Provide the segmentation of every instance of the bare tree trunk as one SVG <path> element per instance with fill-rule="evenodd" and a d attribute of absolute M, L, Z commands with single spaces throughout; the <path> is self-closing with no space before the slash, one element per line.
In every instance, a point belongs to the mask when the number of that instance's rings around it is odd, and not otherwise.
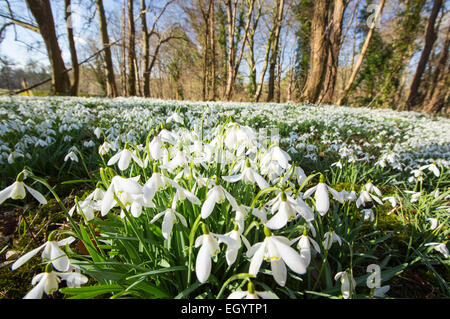
<path fill-rule="evenodd" d="M 425 101 L 429 102 L 433 95 L 438 82 L 442 79 L 442 73 L 445 69 L 448 57 L 448 52 L 450 41 L 450 27 L 448 27 L 447 30 L 446 38 L 440 53 L 439 58 L 436 65 L 434 73 L 432 76 L 431 82 L 427 91 L 427 95 Z"/>
<path fill-rule="evenodd" d="M 204 40 L 203 55 L 202 78 L 202 101 L 206 101 L 208 94 L 208 61 L 209 63 L 208 57 L 210 52 L 209 47 L 210 38 L 209 34 L 210 28 L 209 26 L 211 21 L 209 16 L 211 11 L 210 6 L 214 5 L 213 4 L 213 0 L 209 0 L 209 5 L 207 9 L 204 8 L 202 0 L 199 0 L 198 4 L 202 15 L 203 20 L 205 24 L 205 31 L 203 39 Z"/>
<path fill-rule="evenodd" d="M 230 101 L 233 89 L 245 48 L 250 27 L 251 19 L 253 13 L 254 5 L 255 0 L 248 0 L 248 9 L 246 15 L 247 20 L 244 29 L 244 33 L 240 50 L 237 56 L 237 49 L 238 43 L 235 43 L 234 38 L 235 31 L 234 31 L 236 15 L 236 9 L 237 1 L 235 0 L 233 5 L 230 0 L 227 3 L 227 13 L 229 28 L 228 40 L 229 48 L 228 61 L 227 82 L 225 94 L 225 98 Z M 232 36 L 231 37 L 230 32 L 233 32 Z"/>
<path fill-rule="evenodd" d="M 104 57 L 106 81 L 106 89 L 108 97 L 117 97 L 117 89 L 115 80 L 113 64 L 112 61 L 110 45 L 107 27 L 106 17 L 102 0 L 96 0 L 97 4 L 97 8 L 99 16 L 99 22 L 103 48 L 104 52 Z"/>
<path fill-rule="evenodd" d="M 336 0 L 334 3 L 333 13 L 331 23 L 330 32 L 328 38 L 328 54 L 327 63 L 321 95 L 319 98 L 319 103 L 325 102 L 326 103 L 332 103 L 334 94 L 338 65 L 339 65 L 338 61 L 341 44 L 342 24 L 344 13 L 348 2 L 344 0 Z"/>
<path fill-rule="evenodd" d="M 74 40 L 73 33 L 72 16 L 71 18 L 72 11 L 71 4 L 71 0 L 65 0 L 65 18 L 68 38 L 69 48 L 71 56 L 72 67 L 73 73 L 73 81 L 70 90 L 70 94 L 73 96 L 77 96 L 78 94 L 80 68 L 79 67 L 77 54 Z"/>
<path fill-rule="evenodd" d="M 251 17 L 252 21 L 251 28 L 249 28 L 248 33 L 247 39 L 248 51 L 247 62 L 249 69 L 249 80 L 248 91 L 250 99 L 252 100 L 254 99 L 257 87 L 256 78 L 256 64 L 254 50 L 254 42 L 255 34 L 259 21 L 261 14 L 262 9 L 262 5 L 261 1 L 258 1 L 258 9 L 257 13 L 255 17 Z"/>
<path fill-rule="evenodd" d="M 121 77 L 122 93 L 121 91 L 122 96 L 127 96 L 128 94 L 126 76 L 127 78 L 127 70 L 126 65 L 127 67 L 126 54 L 126 0 L 123 1 L 122 14 L 122 38 L 121 36 L 122 43 L 121 47 L 122 61 L 120 71 L 121 69 Z"/>
<path fill-rule="evenodd" d="M 329 0 L 315 1 L 313 17 L 311 28 L 311 50 L 310 69 L 302 94 L 301 99 L 313 103 L 317 101 L 319 94 L 321 90 L 325 67 L 327 60 L 327 49 L 326 34 L 327 18 L 328 14 Z"/>
<path fill-rule="evenodd" d="M 228 37 L 227 44 L 228 42 L 227 65 L 227 81 L 225 93 L 225 99 L 229 100 L 231 97 L 232 83 L 234 75 L 234 69 L 236 54 L 234 37 L 235 33 L 235 29 L 236 9 L 237 0 L 232 1 L 230 0 L 226 0 L 227 17 L 228 27 Z"/>
<path fill-rule="evenodd" d="M 128 0 L 127 8 L 128 12 L 128 25 L 129 29 L 128 48 L 128 68 L 129 72 L 128 77 L 128 84 L 129 96 L 136 96 L 136 67 L 135 63 L 136 59 L 135 34 L 134 10 L 133 0 Z"/>
<path fill-rule="evenodd" d="M 386 0 L 381 0 L 378 8 L 376 12 L 373 20 L 364 43 L 357 62 L 347 83 L 340 98 L 338 100 L 336 104 L 340 105 L 347 95 L 351 87 L 363 61 L 366 52 L 370 43 L 371 38 L 373 34 L 375 28 L 376 22 L 381 16 L 382 11 Z"/>
<path fill-rule="evenodd" d="M 431 91 L 430 96 L 424 109 L 425 111 L 432 112 L 438 112 L 446 97 L 446 91 L 448 96 L 448 89 L 449 85 L 450 63 L 445 72 L 446 67 L 450 42 L 450 27 L 447 32 L 446 39 L 442 48 L 436 68 L 433 81 L 433 87 Z"/>
<path fill-rule="evenodd" d="M 264 85 L 264 79 L 267 68 L 269 64 L 269 57 L 272 46 L 274 41 L 275 31 L 277 24 L 277 19 L 278 15 L 274 15 L 274 19 L 272 22 L 272 27 L 269 33 L 267 38 L 267 42 L 265 50 L 264 61 L 263 67 L 261 72 L 260 77 L 259 83 L 255 94 L 255 101 L 258 102 L 261 96 L 263 87 Z M 277 1 L 276 6 L 276 12 L 279 12 L 279 1 Z"/>
<path fill-rule="evenodd" d="M 418 90 L 421 82 L 422 74 L 423 74 L 431 52 L 434 43 L 437 37 L 435 27 L 435 22 L 442 4 L 442 0 L 434 0 L 433 6 L 427 25 L 425 33 L 425 43 L 414 75 L 410 87 L 408 96 L 405 103 L 405 109 L 410 110 L 415 105 L 419 103 L 419 97 Z"/>
<path fill-rule="evenodd" d="M 216 82 L 216 61 L 215 38 L 215 8 L 213 0 L 210 6 L 210 11 L 209 15 L 210 19 L 210 28 L 209 32 L 210 36 L 210 56 L 211 62 L 210 60 L 211 68 L 211 90 L 212 94 L 211 101 L 215 101 L 217 97 Z"/>
<path fill-rule="evenodd" d="M 40 34 L 41 34 L 44 41 L 50 62 L 52 74 L 52 94 L 61 95 L 70 95 L 70 80 L 66 70 L 57 39 L 52 11 L 49 0 L 25 0 L 38 25 Z"/>
<path fill-rule="evenodd" d="M 279 38 L 283 20 L 284 0 L 278 0 L 277 3 L 277 12 L 275 29 L 274 38 L 274 42 L 272 46 L 272 50 L 270 59 L 269 68 L 268 91 L 268 93 L 266 101 L 269 102 L 273 100 L 274 96 L 275 72 L 277 62 L 277 58 L 279 49 Z"/>
<path fill-rule="evenodd" d="M 146 12 L 147 8 L 144 0 L 140 0 L 141 19 L 142 29 L 142 39 L 143 61 L 143 76 L 144 80 L 143 87 L 143 95 L 146 97 L 150 97 L 150 82 L 149 63 L 150 55 L 149 40 L 149 36 L 146 16 Z"/>

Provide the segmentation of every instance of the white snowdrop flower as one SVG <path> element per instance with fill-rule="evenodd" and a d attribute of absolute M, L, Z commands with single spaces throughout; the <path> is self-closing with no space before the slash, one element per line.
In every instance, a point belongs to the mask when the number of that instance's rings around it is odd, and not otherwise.
<path fill-rule="evenodd" d="M 411 196 L 410 202 L 412 203 L 417 202 L 419 198 L 422 194 L 421 192 L 407 191 L 404 192 L 412 195 Z"/>
<path fill-rule="evenodd" d="M 95 143 L 91 140 L 89 141 L 85 141 L 83 144 L 84 147 L 88 148 L 90 147 L 94 147 L 95 145 Z"/>
<path fill-rule="evenodd" d="M 397 205 L 397 199 L 395 197 L 391 196 L 387 197 L 385 197 L 381 200 L 385 201 L 389 201 L 392 207 L 396 207 Z"/>
<path fill-rule="evenodd" d="M 79 285 L 84 284 L 88 282 L 88 278 L 80 273 L 76 272 L 56 272 L 51 269 L 49 266 L 45 273 L 41 273 L 33 277 L 31 284 L 34 286 L 22 299 L 41 299 L 44 292 L 49 295 L 58 290 L 61 279 L 66 281 L 68 287 L 75 287 Z"/>
<path fill-rule="evenodd" d="M 98 127 L 96 127 L 96 129 L 94 131 L 95 136 L 99 139 L 101 136 L 102 130 Z"/>
<path fill-rule="evenodd" d="M 291 243 L 290 240 L 282 236 L 273 236 L 265 226 L 264 231 L 266 237 L 263 242 L 256 243 L 247 251 L 247 255 L 251 260 L 248 273 L 255 276 L 257 275 L 264 259 L 265 260 L 271 263 L 272 274 L 275 280 L 280 286 L 284 286 L 286 284 L 287 276 L 287 272 L 286 265 L 293 271 L 298 274 L 302 274 L 306 273 L 306 266 L 304 260 L 296 250 L 290 247 Z"/>
<path fill-rule="evenodd" d="M 246 291 L 238 291 L 231 293 L 228 297 L 228 299 L 280 299 L 273 292 L 267 291 L 256 291 L 254 288 L 253 284 L 249 280 L 248 286 L 248 290 Z"/>
<path fill-rule="evenodd" d="M 184 150 L 178 149 L 178 150 L 174 157 L 167 163 L 161 166 L 162 168 L 167 169 L 171 174 L 175 170 L 180 167 L 182 168 L 190 166 L 188 165 L 189 161 L 187 156 Z"/>
<path fill-rule="evenodd" d="M 171 116 L 168 117 L 166 121 L 167 123 L 174 122 L 181 124 L 184 124 L 184 120 L 183 119 L 177 112 L 173 112 Z"/>
<path fill-rule="evenodd" d="M 342 163 L 340 162 L 342 161 L 337 161 L 339 162 L 332 163 L 331 166 L 335 166 L 339 168 L 340 169 L 344 168 L 343 167 Z"/>
<path fill-rule="evenodd" d="M 316 241 L 305 233 L 307 232 L 305 230 L 304 234 L 297 238 L 291 241 L 291 243 L 296 243 L 294 242 L 298 241 L 297 247 L 300 251 L 300 255 L 303 259 L 305 264 L 305 267 L 308 267 L 310 263 L 311 259 L 312 252 L 316 251 L 314 252 L 320 253 L 320 247 Z"/>
<path fill-rule="evenodd" d="M 167 150 L 164 147 L 163 141 L 162 137 L 158 135 L 159 136 L 155 136 L 149 144 L 149 148 L 150 156 L 153 160 L 156 160 L 161 161 L 168 156 Z"/>
<path fill-rule="evenodd" d="M 252 184 L 256 183 L 260 189 L 264 189 L 270 186 L 266 180 L 263 177 L 250 167 L 250 163 L 249 163 L 248 159 L 247 159 L 245 168 L 243 169 L 241 174 L 239 174 L 231 176 L 222 176 L 223 179 L 228 182 L 233 183 L 234 183 L 241 180 L 245 183 L 248 184 Z"/>
<path fill-rule="evenodd" d="M 309 197 L 314 193 L 315 194 L 316 208 L 320 215 L 323 216 L 328 212 L 330 206 L 329 195 L 328 191 L 332 194 L 333 198 L 341 203 L 344 201 L 342 196 L 335 190 L 326 184 L 324 182 L 324 176 L 320 174 L 320 179 L 319 184 L 309 189 L 304 193 L 303 198 L 305 199 Z"/>
<path fill-rule="evenodd" d="M 78 162 L 78 157 L 74 151 L 72 150 L 65 156 L 64 161 L 66 162 L 69 158 L 71 161 Z"/>
<path fill-rule="evenodd" d="M 324 245 L 325 249 L 329 250 L 334 242 L 338 242 L 341 247 L 342 245 L 342 241 L 340 237 L 333 231 L 329 231 L 324 234 Z"/>
<path fill-rule="evenodd" d="M 198 252 L 196 260 L 196 273 L 198 280 L 202 283 L 206 282 L 210 276 L 212 264 L 211 260 L 213 256 L 217 255 L 219 251 L 219 244 L 218 239 L 227 244 L 228 245 L 236 246 L 237 244 L 233 239 L 227 236 L 211 233 L 206 225 L 202 223 L 203 235 L 196 238 L 195 244 L 195 248 L 201 247 Z"/>
<path fill-rule="evenodd" d="M 24 199 L 26 195 L 26 191 L 28 191 L 40 204 L 45 205 L 47 202 L 45 198 L 41 193 L 27 185 L 23 182 L 24 178 L 24 173 L 20 173 L 16 181 L 12 184 L 1 191 L 0 192 L 0 204 L 2 204 L 5 200 L 9 198 L 14 199 Z"/>
<path fill-rule="evenodd" d="M 176 194 L 175 194 L 177 201 L 183 201 L 187 199 L 193 204 L 197 205 L 201 205 L 201 201 L 199 200 L 197 196 L 190 191 L 182 187 L 177 183 L 169 178 L 165 178 L 165 182 L 166 180 L 170 185 L 176 189 Z"/>
<path fill-rule="evenodd" d="M 246 147 L 248 148 L 252 148 L 256 139 L 256 135 L 254 131 L 250 128 L 246 126 L 242 126 L 236 123 L 229 123 L 226 129 L 224 142 L 226 147 L 230 150 L 237 150 L 237 156 L 241 155 Z"/>
<path fill-rule="evenodd" d="M 275 144 L 270 147 L 263 156 L 261 160 L 261 164 L 260 165 L 262 169 L 262 173 L 265 175 L 266 173 L 264 169 L 270 166 L 269 164 L 273 162 L 277 163 L 282 169 L 287 169 L 291 158 L 288 153 L 282 150 L 279 146 Z"/>
<path fill-rule="evenodd" d="M 373 222 L 375 218 L 373 210 L 369 208 L 370 209 L 362 209 L 361 212 L 364 216 L 364 221 L 369 220 L 371 221 L 369 222 Z"/>
<path fill-rule="evenodd" d="M 8 157 L 8 162 L 9 164 L 13 164 L 16 160 L 16 159 L 20 157 L 24 157 L 25 156 L 21 153 L 16 151 L 14 151 L 10 153 Z"/>
<path fill-rule="evenodd" d="M 424 171 L 422 170 L 428 169 L 433 172 L 433 174 L 437 177 L 441 176 L 440 175 L 440 171 L 434 163 L 432 164 L 430 164 L 419 167 L 419 171 Z"/>
<path fill-rule="evenodd" d="M 148 181 L 144 184 L 143 189 L 143 193 L 144 199 L 147 203 L 151 203 L 157 191 L 160 191 L 164 189 L 169 185 L 168 180 L 168 178 L 164 176 L 159 172 L 154 169 L 154 171 L 152 175 Z"/>
<path fill-rule="evenodd" d="M 132 178 L 124 178 L 120 176 L 114 176 L 112 180 L 110 185 L 105 193 L 101 203 L 101 215 L 104 216 L 114 207 L 118 204 L 114 196 L 115 195 L 121 202 L 125 207 L 130 207 L 130 211 L 134 217 L 139 217 L 142 211 L 142 207 L 154 207 L 153 203 L 144 202 L 142 186 L 138 182 L 140 175 Z"/>
<path fill-rule="evenodd" d="M 449 257 L 449 251 L 446 246 L 446 244 L 442 243 L 430 242 L 432 243 L 426 243 L 425 246 L 433 246 L 434 249 L 439 252 L 444 256 L 444 258 L 448 259 Z"/>
<path fill-rule="evenodd" d="M 299 213 L 306 221 L 312 221 L 314 218 L 314 214 L 310 208 L 299 198 L 296 200 L 293 199 L 284 192 L 280 192 L 277 196 L 273 202 L 273 205 L 271 209 L 272 213 L 278 212 L 266 223 L 267 227 L 271 229 L 280 229 L 286 225 L 290 221 L 294 220 Z"/>
<path fill-rule="evenodd" d="M 355 191 L 353 190 L 350 192 L 345 191 L 347 190 L 343 190 L 339 192 L 340 196 L 345 200 L 352 201 L 356 199 L 357 197 L 357 195 Z"/>
<path fill-rule="evenodd" d="M 440 193 L 439 188 L 437 188 L 434 193 L 434 199 L 437 199 L 439 197 Z"/>
<path fill-rule="evenodd" d="M 239 229 L 239 226 L 236 224 L 234 228 L 231 232 L 225 234 L 222 236 L 227 236 L 235 241 L 229 241 L 230 244 L 227 245 L 227 248 L 225 254 L 226 260 L 228 265 L 232 265 L 236 260 L 239 250 L 242 247 L 242 241 L 247 249 L 247 250 L 251 248 L 250 244 L 246 238 Z M 225 242 L 221 239 L 219 239 L 219 243 Z"/>
<path fill-rule="evenodd" d="M 108 167 L 109 166 L 113 165 L 118 162 L 118 166 L 121 171 L 126 170 L 129 166 L 131 159 L 133 159 L 139 166 L 143 168 L 144 164 L 143 163 L 135 153 L 134 151 L 132 152 L 125 148 L 123 149 L 118 152 L 112 157 L 110 159 L 107 163 Z"/>
<path fill-rule="evenodd" d="M 176 219 L 180 220 L 182 224 L 186 227 L 187 227 L 187 222 L 184 216 L 177 212 L 176 211 L 176 198 L 174 198 L 172 202 L 172 207 L 167 209 L 164 211 L 159 213 L 154 216 L 150 223 L 154 223 L 157 220 L 163 216 L 164 216 L 161 229 L 164 239 L 168 239 L 172 231 L 173 226 L 176 221 Z"/>
<path fill-rule="evenodd" d="M 112 148 L 113 150 L 113 146 L 109 143 L 105 141 L 102 145 L 99 146 L 99 149 L 98 153 L 103 156 L 107 154 Z"/>
<path fill-rule="evenodd" d="M 373 184 L 370 180 L 369 182 L 365 184 L 364 188 L 370 193 L 371 192 L 375 192 L 377 196 L 382 196 L 382 194 L 380 190 L 375 186 Z"/>
<path fill-rule="evenodd" d="M 216 204 L 222 203 L 227 199 L 235 211 L 239 209 L 237 202 L 233 196 L 227 191 L 217 182 L 213 182 L 214 186 L 207 192 L 206 199 L 202 206 L 201 211 L 201 215 L 203 219 L 206 219 L 212 212 Z"/>
<path fill-rule="evenodd" d="M 295 166 L 293 172 L 294 176 L 298 177 L 297 178 L 297 182 L 300 186 L 302 184 L 304 180 L 306 180 L 307 177 L 303 169 L 299 166 Z"/>
<path fill-rule="evenodd" d="M 42 250 L 41 258 L 46 261 L 51 262 L 55 269 L 59 271 L 66 271 L 69 269 L 70 263 L 69 259 L 65 253 L 58 247 L 67 245 L 65 244 L 70 244 L 75 241 L 75 238 L 71 236 L 57 242 L 53 240 L 54 232 L 49 235 L 48 241 L 42 245 L 25 254 L 14 262 L 11 268 L 12 270 L 16 270 Z"/>
<path fill-rule="evenodd" d="M 437 228 L 438 224 L 438 220 L 435 218 L 427 218 L 426 220 L 430 222 L 431 226 L 430 224 L 430 229 L 433 230 Z"/>
<path fill-rule="evenodd" d="M 352 292 L 355 288 L 356 286 L 356 282 L 352 276 L 351 275 L 351 274 L 346 271 L 344 271 L 336 274 L 334 279 L 337 280 L 335 281 L 340 280 L 341 284 L 341 292 L 344 299 L 346 299 L 350 298 Z"/>

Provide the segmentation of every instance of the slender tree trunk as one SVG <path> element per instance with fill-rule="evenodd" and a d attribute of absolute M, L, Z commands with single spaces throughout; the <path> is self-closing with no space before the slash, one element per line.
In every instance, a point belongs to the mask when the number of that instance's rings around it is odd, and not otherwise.
<path fill-rule="evenodd" d="M 146 13 L 147 8 L 146 7 L 145 0 L 140 0 L 141 19 L 142 29 L 142 39 L 143 61 L 143 76 L 144 80 L 143 87 L 143 93 L 145 97 L 150 97 L 150 85 L 149 62 L 150 56 L 149 39 L 148 28 L 147 24 Z"/>
<path fill-rule="evenodd" d="M 78 63 L 78 59 L 74 40 L 73 31 L 72 16 L 71 18 L 72 11 L 71 4 L 71 0 L 65 0 L 65 18 L 68 38 L 69 48 L 71 56 L 72 67 L 73 73 L 73 81 L 70 89 L 70 93 L 73 97 L 78 95 L 79 79 L 79 71 L 80 69 Z"/>
<path fill-rule="evenodd" d="M 251 27 L 248 31 L 247 42 L 248 50 L 247 61 L 249 69 L 249 78 L 248 91 L 250 99 L 253 100 L 255 96 L 257 86 L 256 79 L 256 64 L 254 50 L 254 42 L 255 44 L 254 38 L 261 14 L 262 8 L 262 4 L 259 0 L 258 3 L 259 4 L 257 13 L 255 17 L 251 16 L 252 22 Z"/>
<path fill-rule="evenodd" d="M 104 52 L 104 59 L 106 80 L 106 91 L 108 97 L 117 97 L 117 89 L 115 80 L 114 71 L 111 54 L 110 43 L 108 34 L 107 27 L 106 17 L 102 0 L 96 0 L 97 4 L 97 8 L 99 16 L 99 22 L 103 48 Z"/>
<path fill-rule="evenodd" d="M 311 50 L 310 69 L 302 94 L 301 99 L 313 103 L 317 101 L 319 94 L 321 90 L 325 67 L 327 60 L 327 50 L 326 33 L 327 19 L 330 1 L 328 0 L 315 1 L 313 17 L 311 28 Z"/>
<path fill-rule="evenodd" d="M 438 82 L 442 79 L 442 73 L 444 72 L 448 57 L 450 40 L 450 27 L 448 27 L 447 30 L 446 38 L 440 53 L 439 58 L 436 65 L 434 73 L 432 76 L 431 82 L 429 88 L 427 92 L 426 102 L 429 102 L 433 95 Z"/>
<path fill-rule="evenodd" d="M 434 0 L 433 6 L 427 25 L 425 33 L 425 43 L 414 75 L 410 87 L 408 96 L 405 103 L 405 109 L 410 110 L 414 105 L 418 104 L 420 99 L 418 91 L 421 81 L 422 76 L 425 70 L 426 65 L 429 59 L 430 53 L 432 49 L 434 43 L 437 37 L 435 27 L 435 22 L 442 4 L 443 0 Z"/>
<path fill-rule="evenodd" d="M 54 21 L 50 3 L 49 0 L 25 0 L 38 25 L 40 33 L 44 41 L 50 62 L 52 75 L 52 94 L 61 95 L 70 95 L 70 80 L 66 70 L 59 45 L 57 39 Z"/>
<path fill-rule="evenodd" d="M 234 37 L 235 33 L 236 6 L 237 0 L 231 1 L 232 0 L 227 0 L 226 3 L 227 16 L 228 28 L 228 39 L 227 41 L 228 45 L 228 49 L 227 58 L 228 56 L 227 65 L 227 81 L 225 93 L 225 99 L 229 100 L 231 97 L 232 84 L 234 76 L 234 70 L 236 54 Z"/>
<path fill-rule="evenodd" d="M 319 99 L 319 103 L 325 102 L 326 103 L 332 103 L 335 89 L 337 72 L 339 63 L 338 61 L 341 44 L 342 24 L 344 13 L 348 2 L 344 0 L 336 0 L 334 3 L 333 13 L 328 41 L 328 55 L 322 91 Z"/>
<path fill-rule="evenodd" d="M 232 48 L 232 56 L 228 55 L 229 58 L 228 63 L 227 81 L 225 97 L 228 101 L 232 98 L 232 93 L 236 79 L 247 41 L 250 26 L 254 7 L 255 0 L 248 0 L 248 9 L 246 15 L 247 20 L 244 29 L 244 33 L 240 50 L 237 56 L 237 49 L 238 43 L 234 43 L 234 27 L 236 15 L 236 0 L 234 3 L 234 8 L 230 0 L 227 5 L 227 9 L 230 4 L 230 10 L 227 10 L 228 18 L 229 27 L 229 31 L 231 30 L 230 23 L 232 23 L 233 29 L 233 37 L 229 37 L 229 45 L 230 51 Z M 233 16 L 229 17 L 231 13 Z"/>
<path fill-rule="evenodd" d="M 210 54 L 210 44 L 209 46 L 210 38 L 209 34 L 210 28 L 210 23 L 211 21 L 209 16 L 211 11 L 210 6 L 214 5 L 213 4 L 213 0 L 209 0 L 208 7 L 207 9 L 204 8 L 202 0 L 199 0 L 198 4 L 199 6 L 204 23 L 205 24 L 204 29 L 205 30 L 203 38 L 204 43 L 203 52 L 202 78 L 202 100 L 206 102 L 208 95 L 208 75 L 209 71 L 208 64 L 209 60 L 208 58 Z"/>
<path fill-rule="evenodd" d="M 272 46 L 274 41 L 275 31 L 277 24 L 277 19 L 278 15 L 275 15 L 273 20 L 271 29 L 268 35 L 267 40 L 264 57 L 264 61 L 260 76 L 259 83 L 256 90 L 255 97 L 255 101 L 258 102 L 262 94 L 262 92 L 264 84 L 264 79 L 269 63 L 269 58 Z M 275 9 L 277 13 L 278 11 L 279 13 L 279 1 L 277 1 Z"/>
<path fill-rule="evenodd" d="M 212 96 L 210 100 L 215 101 L 217 97 L 216 82 L 216 61 L 215 38 L 215 6 L 213 0 L 210 6 L 210 11 L 209 15 L 210 19 L 210 28 L 209 32 L 210 38 L 210 54 L 211 76 L 211 90 Z"/>
<path fill-rule="evenodd" d="M 275 71 L 277 62 L 277 58 L 279 49 L 279 38 L 283 20 L 284 0 L 279 0 L 281 1 L 277 1 L 277 10 L 276 23 L 274 37 L 274 42 L 272 46 L 272 50 L 270 59 L 269 68 L 268 91 L 268 93 L 266 101 L 268 102 L 272 101 L 274 97 L 275 79 Z"/>
<path fill-rule="evenodd" d="M 378 8 L 376 12 L 373 20 L 364 43 L 357 62 L 347 83 L 340 98 L 338 100 L 336 104 L 340 105 L 347 95 L 350 90 L 362 63 L 366 52 L 370 43 L 371 38 L 373 34 L 375 28 L 376 22 L 381 16 L 382 11 L 386 0 L 381 0 Z"/>
<path fill-rule="evenodd" d="M 431 91 L 430 95 L 424 110 L 430 112 L 438 112 L 445 99 L 446 93 L 448 98 L 448 89 L 449 85 L 450 63 L 445 72 L 448 58 L 448 54 L 450 42 L 450 27 L 447 32 L 446 39 L 442 48 L 436 68 L 433 81 L 433 88 L 429 91 Z"/>
<path fill-rule="evenodd" d="M 135 63 L 136 59 L 135 34 L 134 11 L 134 7 L 133 0 L 128 0 L 127 8 L 128 12 L 128 25 L 129 29 L 128 48 L 128 68 L 129 72 L 128 76 L 128 80 L 129 96 L 136 96 L 136 67 Z"/>
<path fill-rule="evenodd" d="M 127 82 L 126 78 L 127 74 L 127 70 L 126 49 L 126 0 L 123 1 L 122 14 L 122 29 L 121 34 L 122 32 L 121 51 L 122 56 L 121 69 L 120 67 L 121 73 L 121 79 L 122 93 L 121 91 L 122 96 L 126 96 L 128 95 L 127 86 Z"/>

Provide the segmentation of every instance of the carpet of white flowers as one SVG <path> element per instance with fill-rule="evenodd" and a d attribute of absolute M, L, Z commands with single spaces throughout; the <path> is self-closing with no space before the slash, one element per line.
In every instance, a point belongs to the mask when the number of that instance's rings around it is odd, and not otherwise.
<path fill-rule="evenodd" d="M 344 107 L 285 104 L 163 101 L 137 98 L 67 98 L 0 97 L 0 205 L 28 205 L 45 206 L 50 198 L 56 200 L 69 225 L 49 233 L 44 244 L 23 252 L 11 265 L 11 272 L 40 255 L 43 270 L 33 278 L 25 298 L 40 298 L 57 292 L 71 298 L 378 298 L 402 295 L 397 280 L 409 272 L 415 272 L 431 283 L 438 296 L 450 296 L 448 241 L 449 237 L 450 165 L 450 120 L 419 113 Z M 68 194 L 75 196 L 72 206 L 66 207 Z"/>

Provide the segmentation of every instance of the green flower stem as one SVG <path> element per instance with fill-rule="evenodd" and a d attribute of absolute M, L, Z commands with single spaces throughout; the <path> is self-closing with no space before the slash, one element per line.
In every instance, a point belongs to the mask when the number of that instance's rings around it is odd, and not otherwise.
<path fill-rule="evenodd" d="M 200 226 L 201 222 L 201 215 L 199 215 L 195 221 L 192 228 L 190 233 L 189 240 L 188 267 L 187 286 L 189 286 L 191 279 L 191 267 L 192 263 L 193 247 L 195 239 L 195 234 L 198 227 Z"/>
<path fill-rule="evenodd" d="M 123 204 L 115 194 L 113 194 L 114 198 L 124 212 L 126 217 L 128 220 L 131 228 L 133 232 L 134 232 L 143 248 L 148 257 L 152 260 L 153 256 L 148 249 L 148 248 L 145 242 L 137 228 L 135 222 L 128 212 Z"/>

